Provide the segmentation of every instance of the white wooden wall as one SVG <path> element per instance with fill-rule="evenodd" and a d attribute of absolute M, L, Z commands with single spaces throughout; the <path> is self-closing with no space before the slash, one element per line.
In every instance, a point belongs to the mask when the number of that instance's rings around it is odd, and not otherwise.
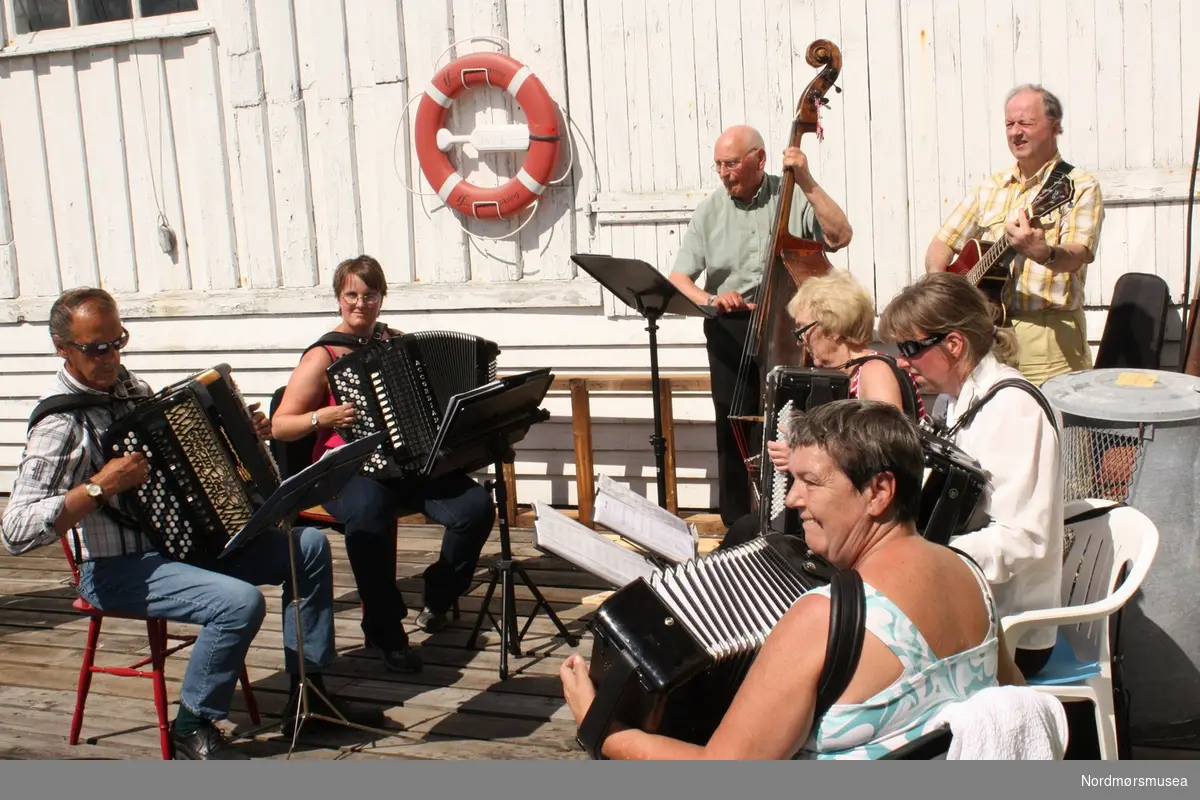
<path fill-rule="evenodd" d="M 56 364 L 44 325 L 49 304 L 62 288 L 98 283 L 117 294 L 133 338 L 125 361 L 158 385 L 221 361 L 233 364 L 247 393 L 262 400 L 284 382 L 302 347 L 335 323 L 330 277 L 339 260 L 364 251 L 381 258 L 392 285 L 384 317 L 401 328 L 445 327 L 487 335 L 503 345 L 502 368 L 553 366 L 557 372 L 646 370 L 645 327 L 573 267 L 571 252 L 601 252 L 640 257 L 667 272 L 692 209 L 715 186 L 710 147 L 722 128 L 745 121 L 762 129 L 773 158 L 782 150 L 797 96 L 815 73 L 802 59 L 809 41 L 828 37 L 843 49 L 842 89 L 822 118 L 825 139 L 804 141 L 818 179 L 848 211 L 856 232 L 852 246 L 833 258 L 873 290 L 880 306 L 920 271 L 925 247 L 941 219 L 971 183 L 1010 162 L 1002 131 L 1002 97 L 1016 83 L 1037 80 L 1059 94 L 1065 106 L 1064 157 L 1100 175 L 1108 211 L 1098 260 L 1088 279 L 1090 335 L 1098 341 L 1114 280 L 1126 271 L 1156 272 L 1182 300 L 1187 179 L 1200 77 L 1200 5 L 1187 0 L 619 0 L 453 0 L 408 4 L 395 0 L 200 0 L 200 12 L 176 16 L 164 28 L 96 28 L 88 47 L 20 41 L 0 49 L 0 366 L 0 492 L 7 491 L 23 444 L 24 420 Z M 450 57 L 492 47 L 482 41 L 448 46 L 470 36 L 505 36 L 515 58 L 530 65 L 568 115 L 574 164 L 518 236 L 500 241 L 472 240 L 419 177 L 404 107 Z M 648 400 L 618 397 L 594 400 L 598 469 L 652 492 Z M 575 502 L 568 401 L 552 396 L 553 422 L 537 427 L 519 451 L 520 498 Z M 681 501 L 686 508 L 713 505 L 712 410 L 705 396 L 678 401 Z M 698 322 L 669 318 L 660 332 L 662 366 L 672 371 L 703 371 L 706 364 Z M 501 92 L 477 91 L 456 101 L 451 128 L 524 117 Z M 490 155 L 457 160 L 465 178 L 486 185 L 515 174 L 518 157 Z M 181 239 L 177 254 L 162 254 L 156 233 L 160 211 Z M 513 231 L 513 223 L 472 221 L 470 231 L 489 238 Z"/>

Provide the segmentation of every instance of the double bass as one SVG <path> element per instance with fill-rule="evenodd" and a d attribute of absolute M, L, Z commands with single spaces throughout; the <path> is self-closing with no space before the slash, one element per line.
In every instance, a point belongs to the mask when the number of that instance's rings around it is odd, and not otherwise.
<path fill-rule="evenodd" d="M 742 457 L 746 461 L 752 483 L 757 485 L 755 464 L 761 456 L 751 433 L 753 426 L 763 421 L 760 413 L 766 377 L 772 368 L 781 364 L 802 365 L 809 363 L 807 352 L 794 335 L 794 321 L 785 308 L 798 288 L 806 279 L 827 274 L 833 268 L 826 256 L 824 243 L 795 236 L 788 230 L 796 179 L 788 168 L 781 176 L 779 204 L 771 238 L 764 259 L 763 274 L 739 364 L 738 380 L 729 417 Z M 788 147 L 799 147 L 805 134 L 818 134 L 820 108 L 829 104 L 826 95 L 833 88 L 841 70 L 842 58 L 839 48 L 828 40 L 817 39 L 808 46 L 805 59 L 809 65 L 820 70 L 799 98 L 790 131 Z M 759 376 L 758 385 L 753 395 L 746 390 L 749 376 L 757 366 Z"/>

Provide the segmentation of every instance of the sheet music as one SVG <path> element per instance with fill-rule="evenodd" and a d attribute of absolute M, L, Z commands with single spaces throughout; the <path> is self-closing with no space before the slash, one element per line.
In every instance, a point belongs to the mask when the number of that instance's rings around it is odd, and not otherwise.
<path fill-rule="evenodd" d="M 536 517 L 533 541 L 535 547 L 552 553 L 619 588 L 641 577 L 647 579 L 657 570 L 647 558 L 612 541 L 550 507 L 535 501 L 534 506 Z"/>
<path fill-rule="evenodd" d="M 686 522 L 637 493 L 601 474 L 599 480 L 593 516 L 593 521 L 606 527 L 643 547 L 676 563 L 686 562 L 696 557 L 696 538 Z"/>

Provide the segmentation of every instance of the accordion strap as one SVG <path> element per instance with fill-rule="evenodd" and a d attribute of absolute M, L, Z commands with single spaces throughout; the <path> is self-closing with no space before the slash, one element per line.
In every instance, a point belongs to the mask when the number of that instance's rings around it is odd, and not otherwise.
<path fill-rule="evenodd" d="M 945 438 L 952 439 L 959 430 L 969 425 L 984 405 L 988 402 L 1001 390 L 1009 387 L 1021 389 L 1030 395 L 1037 402 L 1055 430 L 1058 431 L 1058 423 L 1052 408 L 1044 396 L 1037 387 L 1025 380 L 1011 378 L 1002 380 L 993 385 L 983 396 L 976 400 L 945 434 Z"/>
<path fill-rule="evenodd" d="M 854 674 L 861 656 L 866 620 L 865 593 L 861 577 L 856 570 L 840 570 L 832 576 L 830 588 L 830 619 L 826 657 L 818 686 L 818 691 L 812 726 L 814 730 L 824 715 L 845 690 Z"/>
<path fill-rule="evenodd" d="M 382 341 L 384 333 L 388 331 L 388 326 L 382 322 L 377 322 L 370 337 L 360 337 L 349 333 L 329 332 L 320 337 L 317 341 L 307 347 L 305 352 L 317 347 L 332 346 L 339 346 L 355 349 L 364 347 L 374 342 Z"/>

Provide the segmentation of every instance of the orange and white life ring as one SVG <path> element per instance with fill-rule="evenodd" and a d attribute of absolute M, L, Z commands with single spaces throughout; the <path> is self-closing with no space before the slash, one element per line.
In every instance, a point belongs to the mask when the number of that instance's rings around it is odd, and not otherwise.
<path fill-rule="evenodd" d="M 551 178 L 558 157 L 560 130 L 557 107 L 542 83 L 527 66 L 502 53 L 486 52 L 471 54 L 453 61 L 434 76 L 420 101 L 414 126 L 416 154 L 425 178 L 447 206 L 462 214 L 481 219 L 505 219 L 529 206 L 544 192 Z M 530 142 L 527 156 L 517 175 L 502 186 L 489 188 L 473 185 L 458 175 L 445 154 L 439 149 L 437 137 L 453 99 L 466 89 L 484 85 L 504 89 L 516 99 L 527 117 Z"/>

